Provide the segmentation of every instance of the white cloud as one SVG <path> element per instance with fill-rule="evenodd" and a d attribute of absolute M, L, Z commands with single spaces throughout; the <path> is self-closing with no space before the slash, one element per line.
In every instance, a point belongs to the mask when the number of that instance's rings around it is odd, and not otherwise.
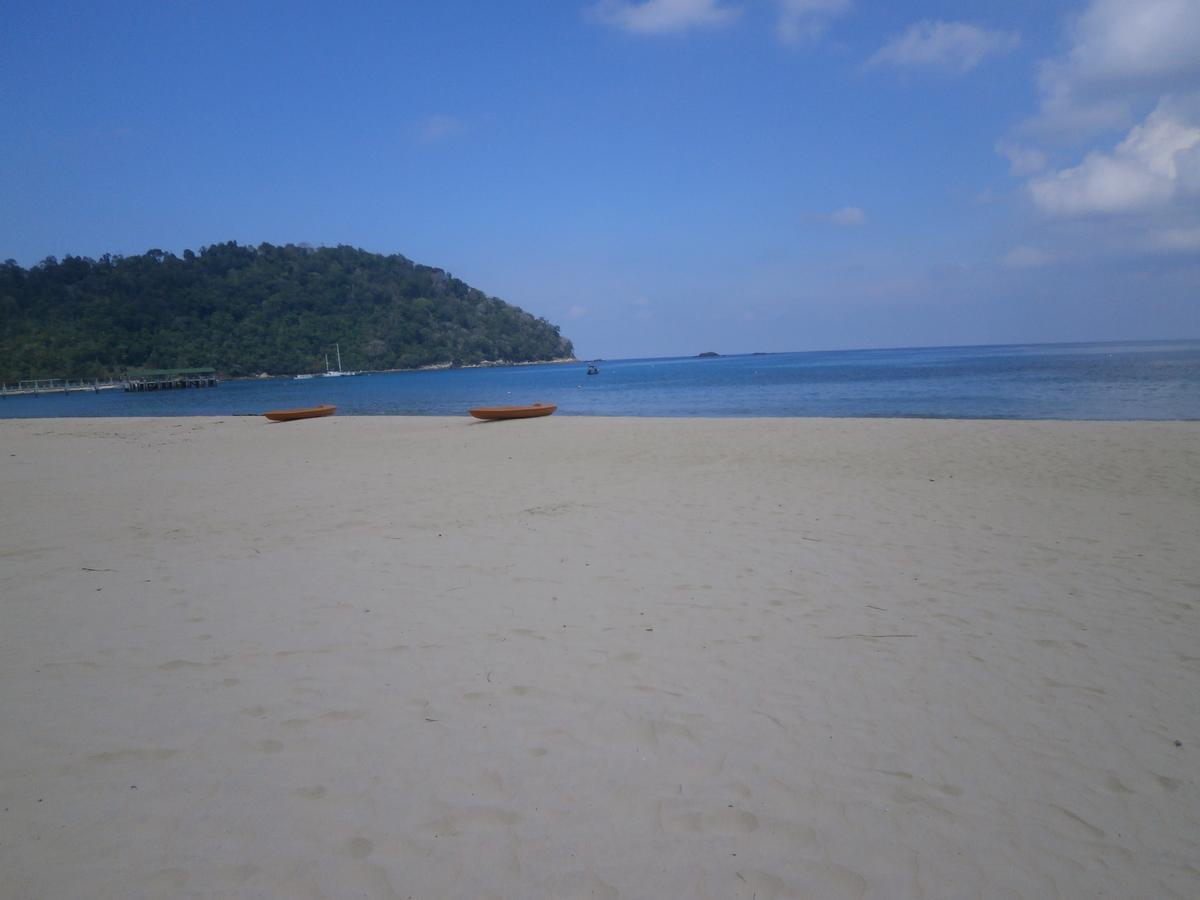
<path fill-rule="evenodd" d="M 1107 84 L 1141 81 L 1154 82 L 1184 73 L 1200 71 L 1200 3 L 1195 0 L 1094 0 L 1077 21 L 1073 31 L 1073 43 L 1065 61 L 1058 64 L 1061 73 L 1078 83 Z"/>
<path fill-rule="evenodd" d="M 1047 154 L 1038 149 L 1000 141 L 995 148 L 997 153 L 1008 158 L 1010 165 L 1010 174 L 1017 176 L 1029 175 L 1044 169 L 1048 161 Z"/>
<path fill-rule="evenodd" d="M 890 40 L 868 60 L 867 65 L 928 66 L 964 73 L 973 68 L 989 55 L 1006 52 L 1016 47 L 1021 40 L 1016 33 L 984 29 L 974 25 L 960 22 L 922 21 L 913 25 L 906 31 Z"/>
<path fill-rule="evenodd" d="M 849 11 L 853 5 L 853 0 L 776 0 L 779 10 L 776 32 L 781 41 L 792 44 L 814 39 L 823 34 L 833 19 Z"/>
<path fill-rule="evenodd" d="M 1196 192 L 1200 185 L 1200 130 L 1195 119 L 1187 119 L 1183 110 L 1169 101 L 1163 101 L 1142 123 L 1133 128 L 1111 153 L 1091 152 L 1077 166 L 1046 174 L 1030 181 L 1027 187 L 1034 204 L 1044 213 L 1061 218 L 1100 214 L 1121 214 L 1165 209 L 1173 202 Z"/>
<path fill-rule="evenodd" d="M 848 206 L 837 210 L 830 215 L 830 221 L 834 224 L 845 227 L 849 227 L 861 225 L 865 223 L 867 218 L 865 213 L 862 209 L 857 207 Z"/>
<path fill-rule="evenodd" d="M 1129 123 L 1136 101 L 1187 88 L 1200 73 L 1200 0 L 1093 0 L 1070 28 L 1070 47 L 1063 56 L 1044 62 L 1040 69 L 1041 112 L 1031 125 L 1045 131 L 1084 134 Z"/>
<path fill-rule="evenodd" d="M 1046 251 L 1035 247 L 1027 246 L 1019 246 L 1010 250 L 1003 258 L 1004 265 L 1011 268 L 1028 268 L 1044 266 L 1054 261 L 1054 256 Z"/>
<path fill-rule="evenodd" d="M 644 0 L 640 2 L 627 2 L 623 0 L 602 0 L 589 9 L 589 16 L 594 21 L 639 34 L 658 34 L 682 31 L 696 27 L 712 27 L 728 24 L 740 14 L 740 8 L 725 5 L 721 0 Z"/>
<path fill-rule="evenodd" d="M 996 150 L 1009 158 L 1012 174 L 1026 179 L 1024 192 L 1044 220 L 1027 244 L 1047 247 L 1056 260 L 1131 257 L 1166 254 L 1195 254 L 1200 248 L 1200 0 L 1084 0 L 1082 12 L 1068 24 L 1062 53 L 1041 63 L 1038 72 L 1039 112 L 1021 127 L 1025 136 L 1017 142 L 1000 142 Z M 1080 147 L 1074 159 L 1035 174 L 1034 164 L 1048 159 L 1029 143 L 1033 136 L 1056 143 L 1058 155 L 1072 144 Z M 1007 265 L 1029 264 L 1034 258 L 1017 251 L 1004 258 Z"/>

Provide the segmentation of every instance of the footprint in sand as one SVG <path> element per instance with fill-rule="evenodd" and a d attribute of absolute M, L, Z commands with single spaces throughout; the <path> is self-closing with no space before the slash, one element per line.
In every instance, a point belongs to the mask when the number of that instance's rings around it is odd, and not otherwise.
<path fill-rule="evenodd" d="M 517 813 L 503 809 L 483 807 L 461 809 L 431 822 L 425 823 L 421 828 L 437 837 L 451 837 L 460 835 L 463 830 L 501 828 L 509 828 L 519 823 L 523 818 Z"/>
<path fill-rule="evenodd" d="M 183 890 L 189 877 L 189 873 L 185 870 L 176 868 L 159 870 L 146 877 L 145 885 L 150 891 L 156 894 L 160 892 L 167 895 Z"/>
<path fill-rule="evenodd" d="M 664 814 L 661 818 L 663 831 L 670 833 L 721 834 L 727 835 L 748 834 L 759 829 L 759 819 L 754 814 L 734 809 L 704 811 L 679 814 Z"/>
<path fill-rule="evenodd" d="M 1134 793 L 1134 791 L 1126 786 L 1121 780 L 1114 775 L 1109 775 L 1106 781 L 1106 785 L 1107 789 L 1115 793 L 1128 794 Z"/>
<path fill-rule="evenodd" d="M 799 898 L 818 897 L 833 900 L 860 900 L 866 895 L 867 881 L 857 872 L 841 865 L 827 862 L 804 862 L 798 864 L 797 874 L 789 874 L 789 881 L 774 874 L 759 870 L 745 869 L 737 872 L 737 897 L 753 897 L 757 900 L 774 900 L 778 898 Z"/>
<path fill-rule="evenodd" d="M 606 882 L 594 873 L 588 872 L 586 873 L 573 873 L 564 879 L 563 896 L 595 898 L 593 900 L 618 900 L 621 892 Z"/>
<path fill-rule="evenodd" d="M 1155 774 L 1154 778 L 1161 788 L 1170 793 L 1173 793 L 1178 790 L 1182 782 L 1176 779 L 1166 776 Z"/>
<path fill-rule="evenodd" d="M 127 761 L 160 761 L 169 759 L 180 752 L 175 749 L 163 748 L 159 749 L 133 749 L 114 751 L 90 755 L 86 760 L 96 763 L 105 763 Z"/>
<path fill-rule="evenodd" d="M 664 720 L 654 720 L 646 718 L 642 718 L 635 721 L 630 728 L 630 735 L 636 743 L 657 747 L 661 740 L 671 738 L 684 739 L 699 747 L 699 742 L 692 731 L 687 727 L 681 724 Z"/>
<path fill-rule="evenodd" d="M 188 668 L 205 668 L 208 664 L 187 660 L 177 659 L 159 665 L 158 669 L 162 671 L 176 671 Z"/>
<path fill-rule="evenodd" d="M 320 718 L 324 720 L 337 721 L 349 721 L 361 719 L 367 716 L 367 712 L 363 710 L 334 710 L 322 714 Z"/>

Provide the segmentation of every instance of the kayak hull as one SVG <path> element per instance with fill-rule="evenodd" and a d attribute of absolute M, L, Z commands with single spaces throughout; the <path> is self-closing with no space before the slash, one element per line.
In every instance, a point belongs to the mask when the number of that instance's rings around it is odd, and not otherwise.
<path fill-rule="evenodd" d="M 556 405 L 544 404 L 535 404 L 524 406 L 514 406 L 479 408 L 469 409 L 469 414 L 478 419 L 492 421 L 538 417 L 552 415 L 557 409 Z"/>
<path fill-rule="evenodd" d="M 302 419 L 322 417 L 333 415 L 336 410 L 336 406 L 328 405 L 322 405 L 314 407 L 271 411 L 263 414 L 267 419 L 277 422 L 292 421 Z"/>

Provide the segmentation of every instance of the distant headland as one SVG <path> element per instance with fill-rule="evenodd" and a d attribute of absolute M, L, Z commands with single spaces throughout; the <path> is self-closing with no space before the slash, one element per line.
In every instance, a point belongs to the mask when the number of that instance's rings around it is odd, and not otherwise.
<path fill-rule="evenodd" d="M 103 379 L 123 376 L 128 370 L 211 366 L 224 378 L 323 371 L 336 343 L 348 370 L 388 370 L 549 361 L 574 358 L 572 343 L 553 324 L 471 286 L 440 269 L 415 263 L 400 255 L 381 255 L 347 246 L 248 245 L 226 242 L 177 255 L 155 249 L 138 256 L 50 257 L 26 270 L 11 259 L 0 265 L 0 306 L 6 326 L 0 333 L 0 383 L 35 378 Z"/>

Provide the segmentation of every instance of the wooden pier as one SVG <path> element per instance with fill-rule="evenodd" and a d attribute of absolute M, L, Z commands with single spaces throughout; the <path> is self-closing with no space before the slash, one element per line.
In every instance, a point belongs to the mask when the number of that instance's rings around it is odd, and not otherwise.
<path fill-rule="evenodd" d="M 208 387 L 216 387 L 219 382 L 214 369 L 210 368 L 194 368 L 190 369 L 166 369 L 129 371 L 124 384 L 124 390 L 135 392 Z"/>
<path fill-rule="evenodd" d="M 0 384 L 0 397 L 29 395 L 38 396 L 45 394 L 65 394 L 84 391 L 97 392 L 124 387 L 124 382 L 113 379 L 101 380 L 97 379 L 72 381 L 65 379 L 31 379 L 18 382 L 16 385 Z"/>
<path fill-rule="evenodd" d="M 219 384 L 215 369 L 209 368 L 132 370 L 121 380 L 113 379 L 73 380 L 52 378 L 23 380 L 14 385 L 0 384 L 0 398 L 12 396 L 38 396 L 52 394 L 66 394 L 84 391 L 97 392 L 119 388 L 129 392 L 157 391 L 189 388 L 214 387 Z"/>

